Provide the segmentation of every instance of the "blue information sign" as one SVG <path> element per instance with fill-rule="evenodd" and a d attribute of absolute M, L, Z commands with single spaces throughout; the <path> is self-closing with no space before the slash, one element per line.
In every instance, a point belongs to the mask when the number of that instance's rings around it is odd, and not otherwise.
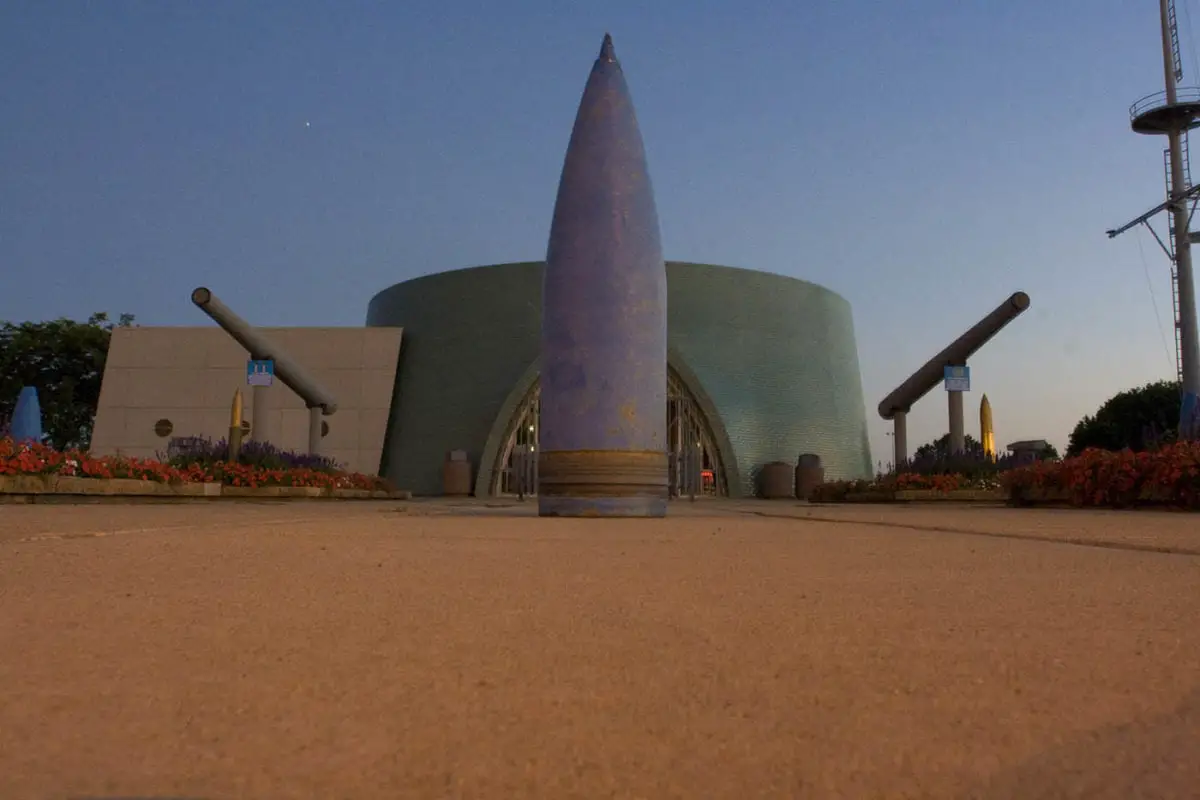
<path fill-rule="evenodd" d="M 951 392 L 965 392 L 970 391 L 970 374 L 968 366 L 944 366 L 944 376 L 945 390 Z"/>
<path fill-rule="evenodd" d="M 274 373 L 274 364 L 273 360 L 249 360 L 247 363 L 247 384 L 251 386 L 261 386 L 268 387 L 272 385 Z"/>

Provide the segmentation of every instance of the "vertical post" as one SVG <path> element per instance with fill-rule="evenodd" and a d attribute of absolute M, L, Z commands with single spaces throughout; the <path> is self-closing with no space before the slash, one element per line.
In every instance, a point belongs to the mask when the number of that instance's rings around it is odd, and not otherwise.
<path fill-rule="evenodd" d="M 268 410 L 267 406 L 268 388 L 262 385 L 255 385 L 252 389 L 252 416 L 250 438 L 261 444 L 267 441 Z"/>
<path fill-rule="evenodd" d="M 518 496 L 519 501 L 524 502 L 526 491 L 526 478 L 527 474 L 526 457 L 523 444 L 515 443 L 512 448 L 511 463 L 511 474 L 515 479 Z"/>
<path fill-rule="evenodd" d="M 688 496 L 694 504 L 696 500 L 696 487 L 700 485 L 700 472 L 701 468 L 700 457 L 700 431 L 693 429 L 689 425 L 688 438 Z"/>
<path fill-rule="evenodd" d="M 907 411 L 895 411 L 893 417 L 894 426 L 893 437 L 894 454 L 893 459 L 893 470 L 898 472 L 907 460 L 907 442 L 906 423 Z"/>
<path fill-rule="evenodd" d="M 683 488 L 683 465 L 682 436 L 680 432 L 680 422 L 679 418 L 681 411 L 679 399 L 668 396 L 668 410 L 671 415 L 668 433 L 668 497 L 673 499 L 681 496 Z"/>
<path fill-rule="evenodd" d="M 527 491 L 531 493 L 536 493 L 538 485 L 538 452 L 540 449 L 540 439 L 538 439 L 536 445 L 531 447 L 530 451 L 528 468 Z"/>
<path fill-rule="evenodd" d="M 309 419 L 308 450 L 310 455 L 319 455 L 321 451 L 320 446 L 321 439 L 322 415 L 322 408 L 314 406 L 309 409 Z"/>
<path fill-rule="evenodd" d="M 1168 132 L 1168 138 L 1172 187 L 1172 212 L 1174 219 L 1173 246 L 1177 273 L 1181 351 L 1182 393 L 1200 394 L 1200 342 L 1198 338 L 1195 287 L 1189 235 L 1187 203 L 1182 198 L 1186 191 L 1181 142 L 1181 128 L 1177 125 Z M 1168 106 L 1177 103 L 1176 80 L 1169 17 L 1170 0 L 1160 0 L 1160 7 L 1166 98 Z"/>
<path fill-rule="evenodd" d="M 963 391 L 947 391 L 948 399 L 949 423 L 949 450 L 951 454 L 958 454 L 965 451 L 965 433 Z"/>

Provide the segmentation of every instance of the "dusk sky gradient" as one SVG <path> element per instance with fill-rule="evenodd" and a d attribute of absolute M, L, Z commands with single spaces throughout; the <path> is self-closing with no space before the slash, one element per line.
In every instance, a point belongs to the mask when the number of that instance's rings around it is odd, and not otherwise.
<path fill-rule="evenodd" d="M 1163 200 L 1162 138 L 1137 136 L 1128 127 L 1128 106 L 1164 84 L 1155 0 L 960 0 L 755 2 L 405 1 L 306 0 L 174 2 L 7 0 L 0 16 L 0 319 L 20 320 L 128 312 L 147 325 L 209 323 L 188 301 L 191 288 L 206 284 L 252 322 L 264 325 L 362 325 L 370 296 L 396 281 L 451 268 L 543 258 L 562 160 L 583 86 L 605 31 L 611 31 L 633 95 L 648 153 L 667 258 L 754 268 L 810 280 L 842 294 L 853 306 L 874 459 L 887 461 L 891 442 L 874 406 L 905 377 L 1016 289 L 1030 293 L 1032 308 L 973 359 L 967 432 L 978 437 L 977 401 L 985 391 L 993 404 L 998 443 L 1043 436 L 1062 448 L 1073 425 L 1117 390 L 1175 375 L 1168 261 L 1148 234 L 1134 231 L 1110 242 L 1103 233 Z M 939 386 L 913 409 L 909 429 L 910 448 L 946 432 L 946 398 Z M 1178 0 L 1186 84 L 1200 83 L 1196 58 L 1200 0 Z"/>

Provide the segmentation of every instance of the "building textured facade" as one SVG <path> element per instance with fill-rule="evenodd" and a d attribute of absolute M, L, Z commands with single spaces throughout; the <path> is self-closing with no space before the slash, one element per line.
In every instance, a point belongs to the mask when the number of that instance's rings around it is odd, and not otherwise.
<path fill-rule="evenodd" d="M 842 297 L 810 282 L 762 272 L 721 266 L 667 262 L 669 362 L 705 411 L 729 479 L 730 495 L 753 495 L 759 467 L 774 460 L 795 463 L 800 452 L 821 455 L 829 478 L 865 477 L 871 470 L 865 411 L 851 309 Z M 383 473 L 397 484 L 422 494 L 440 493 L 442 464 L 449 450 L 465 450 L 473 466 L 477 493 L 487 493 L 505 432 L 511 429 L 512 417 L 536 381 L 541 319 L 542 262 L 527 262 L 455 270 L 416 278 L 382 290 L 370 301 L 366 325 L 404 328 L 395 397 L 383 457 Z"/>

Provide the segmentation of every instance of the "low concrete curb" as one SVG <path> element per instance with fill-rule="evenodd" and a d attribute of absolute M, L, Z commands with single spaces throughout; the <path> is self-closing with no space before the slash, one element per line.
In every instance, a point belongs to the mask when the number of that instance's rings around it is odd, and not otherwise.
<path fill-rule="evenodd" d="M 877 490 L 849 493 L 843 499 L 833 500 L 818 499 L 810 502 L 822 504 L 912 503 L 972 503 L 991 504 L 1006 503 L 1009 499 L 1007 491 L 1002 489 L 966 489 L 943 491 L 928 489 L 918 490 Z"/>
<path fill-rule="evenodd" d="M 895 500 L 901 502 L 973 502 L 1002 503 L 1008 501 L 1008 492 L 1003 489 L 960 489 L 948 491 L 928 490 L 903 490 L 895 492 Z"/>
<path fill-rule="evenodd" d="M 1089 505 L 1084 503 L 1082 497 L 1074 496 L 1069 491 L 1056 488 L 1026 488 L 1015 491 L 1009 500 L 1012 505 L 1020 507 L 1059 508 L 1113 508 L 1128 509 L 1132 508 L 1187 511 L 1196 511 L 1185 503 L 1181 503 L 1169 490 L 1153 486 L 1145 487 L 1135 493 L 1127 493 L 1121 500 L 1099 505 Z"/>
<path fill-rule="evenodd" d="M 1053 488 L 1023 489 L 1011 494 L 1007 489 L 965 489 L 948 491 L 926 490 L 902 490 L 898 491 L 876 490 L 847 494 L 844 498 L 833 500 L 815 500 L 810 502 L 823 505 L 884 503 L 893 504 L 915 503 L 920 504 L 950 503 L 990 505 L 1005 504 L 1020 508 L 1062 508 L 1099 509 L 1129 508 L 1186 510 L 1160 492 L 1149 488 L 1119 504 L 1086 505 L 1071 496 L 1070 492 Z"/>
<path fill-rule="evenodd" d="M 130 479 L 105 479 L 49 475 L 0 476 L 0 500 L 33 501 L 40 497 L 151 498 L 158 500 L 177 499 L 328 499 L 355 500 L 408 500 L 413 495 L 407 491 L 377 491 L 357 489 L 331 489 L 289 486 L 243 487 L 228 486 L 214 483 L 169 483 Z"/>

